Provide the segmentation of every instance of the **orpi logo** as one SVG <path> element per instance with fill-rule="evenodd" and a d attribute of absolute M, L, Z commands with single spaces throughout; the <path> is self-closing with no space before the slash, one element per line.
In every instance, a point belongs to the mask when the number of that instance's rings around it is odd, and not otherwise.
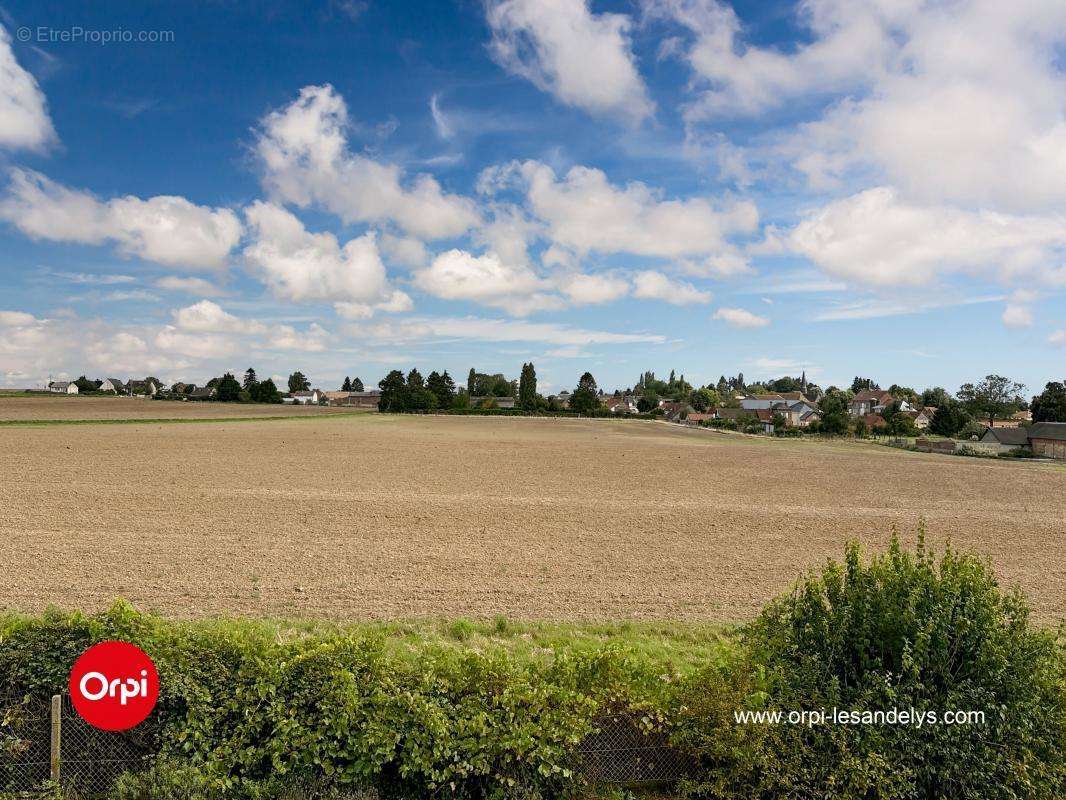
<path fill-rule="evenodd" d="M 136 646 L 122 641 L 106 641 L 89 648 L 74 663 L 69 679 L 69 690 L 75 709 L 84 720 L 95 727 L 110 731 L 119 731 L 132 728 L 148 717 L 157 702 L 159 687 L 157 670 L 149 656 Z"/>

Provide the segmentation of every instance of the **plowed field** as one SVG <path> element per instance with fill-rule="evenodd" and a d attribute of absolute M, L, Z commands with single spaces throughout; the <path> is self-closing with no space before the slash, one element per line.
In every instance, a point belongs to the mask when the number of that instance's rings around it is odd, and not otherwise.
<path fill-rule="evenodd" d="M 779 441 L 728 436 L 636 421 L 364 416 L 201 424 L 62 425 L 0 428 L 4 472 L 0 488 L 0 606 L 37 611 L 51 604 L 95 610 L 121 595 L 140 607 L 176 616 L 239 614 L 357 619 L 504 614 L 518 619 L 747 619 L 805 569 L 839 555 L 849 536 L 881 549 L 895 524 L 906 537 L 924 517 L 932 543 L 952 542 L 990 557 L 1006 583 L 1020 582 L 1042 621 L 1059 621 L 1066 611 L 1066 468 L 910 453 L 869 445 Z"/>

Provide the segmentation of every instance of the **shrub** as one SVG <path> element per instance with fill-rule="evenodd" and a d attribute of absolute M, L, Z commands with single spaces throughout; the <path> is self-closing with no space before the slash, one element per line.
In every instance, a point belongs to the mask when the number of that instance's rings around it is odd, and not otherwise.
<path fill-rule="evenodd" d="M 679 695 L 678 741 L 703 753 L 704 778 L 686 786 L 690 795 L 705 797 L 819 797 L 908 800 L 919 798 L 1058 798 L 1066 793 L 1066 685 L 1062 642 L 1030 625 L 1026 605 L 1017 592 L 1001 592 L 990 569 L 975 557 L 948 550 L 939 560 L 925 548 L 920 531 L 916 553 L 905 552 L 895 538 L 888 553 L 863 562 L 857 544 L 849 544 L 844 564 L 830 562 L 821 573 L 808 576 L 787 596 L 771 604 L 744 633 L 744 651 L 729 663 L 712 667 L 689 679 Z M 834 708 L 848 710 L 984 711 L 985 724 L 905 726 L 877 725 L 745 725 L 734 722 L 734 709 L 818 710 Z"/>

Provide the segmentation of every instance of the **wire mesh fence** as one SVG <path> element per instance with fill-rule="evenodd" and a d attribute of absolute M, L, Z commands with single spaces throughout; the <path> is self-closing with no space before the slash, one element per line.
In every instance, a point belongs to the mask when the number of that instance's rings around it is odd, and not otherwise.
<path fill-rule="evenodd" d="M 109 732 L 95 728 L 84 721 L 73 708 L 68 695 L 62 695 L 57 702 L 39 698 L 21 698 L 3 703 L 0 722 L 0 791 L 30 794 L 39 791 L 52 781 L 75 789 L 78 796 L 89 798 L 109 798 L 115 782 L 122 773 L 143 768 L 153 749 L 153 725 L 148 724 L 126 732 Z"/>
<path fill-rule="evenodd" d="M 107 798 L 121 773 L 143 769 L 156 747 L 151 721 L 128 732 L 101 731 L 84 722 L 74 709 L 67 694 L 57 704 L 41 698 L 17 698 L 0 704 L 0 792 L 33 794 L 42 790 L 53 780 L 75 790 L 76 796 L 87 798 Z M 695 765 L 691 756 L 670 745 L 668 732 L 660 721 L 637 710 L 616 709 L 597 717 L 593 732 L 580 743 L 574 752 L 574 771 L 591 785 L 673 785 L 690 773 Z M 56 711 L 59 717 L 58 732 L 55 723 Z"/>
<path fill-rule="evenodd" d="M 586 737 L 577 748 L 576 759 L 577 772 L 588 782 L 595 785 L 626 785 L 675 784 L 691 772 L 696 762 L 690 756 L 671 745 L 668 732 L 659 720 L 638 711 L 620 709 L 598 716 L 593 734 Z"/>

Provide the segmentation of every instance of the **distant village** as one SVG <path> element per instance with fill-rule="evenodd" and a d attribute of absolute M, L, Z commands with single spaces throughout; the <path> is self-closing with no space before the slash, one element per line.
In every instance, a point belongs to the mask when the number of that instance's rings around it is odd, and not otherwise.
<path fill-rule="evenodd" d="M 448 372 L 390 371 L 375 389 L 366 389 L 360 378 L 346 378 L 337 390 L 316 389 L 301 371 L 290 375 L 283 392 L 271 378 L 261 382 L 250 367 L 240 381 L 229 373 L 200 385 L 178 381 L 168 385 L 153 377 L 126 380 L 111 378 L 48 382 L 47 392 L 61 394 L 114 395 L 186 402 L 249 402 L 333 406 L 397 413 L 523 414 L 635 417 L 660 420 L 681 425 L 780 437 L 814 435 L 891 438 L 929 452 L 1024 456 L 1066 459 L 1066 385 L 1052 381 L 1029 402 L 1023 396 L 1024 386 L 996 374 L 961 387 L 955 395 L 938 386 L 921 392 L 897 384 L 883 390 L 873 379 L 856 377 L 849 388 L 819 387 L 802 375 L 747 384 L 742 373 L 702 387 L 693 386 L 673 371 L 664 380 L 647 371 L 630 388 L 603 391 L 589 372 L 584 373 L 574 389 L 547 395 L 538 394 L 535 367 L 524 363 L 520 379 L 470 370 L 465 386 L 457 386 Z"/>

